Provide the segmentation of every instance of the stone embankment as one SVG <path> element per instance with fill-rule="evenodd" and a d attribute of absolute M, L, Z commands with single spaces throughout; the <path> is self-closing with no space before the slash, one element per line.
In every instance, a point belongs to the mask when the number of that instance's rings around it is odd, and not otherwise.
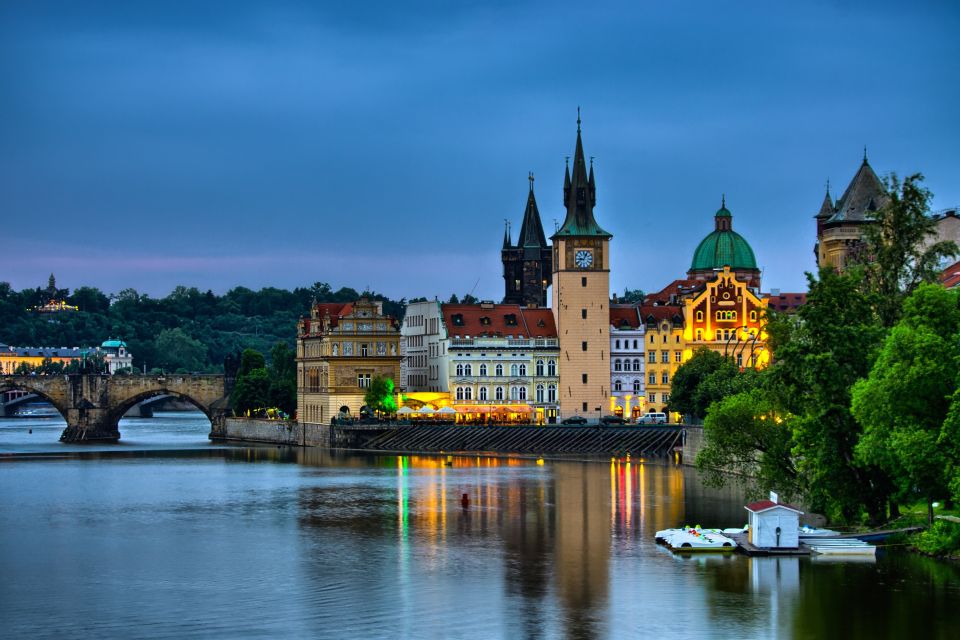
<path fill-rule="evenodd" d="M 695 466 L 696 457 L 705 444 L 703 431 L 703 427 L 699 425 L 687 425 L 685 428 L 685 436 L 682 448 L 682 464 L 689 466 Z"/>
<path fill-rule="evenodd" d="M 211 440 L 276 444 L 296 446 L 313 446 L 326 447 L 330 446 L 331 429 L 329 425 L 298 423 L 300 422 L 244 418 L 227 418 L 222 428 L 211 432 L 210 436 Z"/>

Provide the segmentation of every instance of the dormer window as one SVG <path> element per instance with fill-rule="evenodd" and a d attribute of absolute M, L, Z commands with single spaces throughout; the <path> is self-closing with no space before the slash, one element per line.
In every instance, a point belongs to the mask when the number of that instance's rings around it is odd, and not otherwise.
<path fill-rule="evenodd" d="M 480 319 L 480 324 L 485 326 L 491 324 L 491 319 L 487 316 L 482 316 Z"/>
<path fill-rule="evenodd" d="M 452 323 L 456 326 L 464 326 L 463 315 L 458 313 L 451 316 Z"/>
<path fill-rule="evenodd" d="M 517 326 L 517 318 L 515 314 L 504 314 L 504 318 L 506 326 Z"/>

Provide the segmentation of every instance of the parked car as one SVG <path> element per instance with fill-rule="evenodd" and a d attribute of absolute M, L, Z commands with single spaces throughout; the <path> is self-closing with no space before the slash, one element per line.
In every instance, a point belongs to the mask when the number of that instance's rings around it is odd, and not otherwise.
<path fill-rule="evenodd" d="M 602 417 L 600 421 L 602 424 L 609 425 L 615 424 L 622 425 L 628 423 L 625 419 L 619 416 L 613 415 L 608 415 Z"/>
<path fill-rule="evenodd" d="M 583 425 L 587 424 L 587 419 L 581 416 L 575 416 L 571 416 L 562 420 L 562 424 L 570 425 L 571 424 Z"/>
<path fill-rule="evenodd" d="M 667 424 L 667 415 L 664 413 L 658 413 L 653 412 L 644 414 L 637 419 L 637 424 Z"/>

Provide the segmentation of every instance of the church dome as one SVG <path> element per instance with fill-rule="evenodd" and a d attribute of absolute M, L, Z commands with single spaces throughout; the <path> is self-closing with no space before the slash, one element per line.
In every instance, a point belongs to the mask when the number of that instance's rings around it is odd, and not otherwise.
<path fill-rule="evenodd" d="M 725 203 L 716 213 L 715 218 L 716 229 L 701 241 L 694 253 L 690 271 L 721 269 L 725 266 L 735 269 L 757 269 L 756 261 L 754 253 L 748 242 L 739 234 L 732 230 L 732 213 L 725 207 Z"/>

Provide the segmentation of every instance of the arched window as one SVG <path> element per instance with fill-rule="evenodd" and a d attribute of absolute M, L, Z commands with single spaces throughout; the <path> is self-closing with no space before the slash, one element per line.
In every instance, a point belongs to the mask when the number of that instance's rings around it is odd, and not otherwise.
<path fill-rule="evenodd" d="M 757 318 L 757 314 L 755 310 L 751 310 L 749 315 L 750 321 L 755 322 Z"/>
<path fill-rule="evenodd" d="M 514 377 L 518 376 L 518 368 L 517 364 L 511 364 L 510 371 L 510 375 Z"/>
<path fill-rule="evenodd" d="M 633 371 L 641 371 L 642 361 L 642 360 L 637 358 L 633 360 Z"/>
<path fill-rule="evenodd" d="M 696 321 L 700 322 L 703 321 L 703 312 L 699 310 L 696 313 Z"/>
<path fill-rule="evenodd" d="M 732 311 L 730 312 L 731 316 L 731 319 L 735 321 L 737 320 L 737 313 L 736 311 Z"/>
<path fill-rule="evenodd" d="M 518 387 L 511 387 L 510 390 L 510 399 L 513 400 L 517 400 L 519 395 L 519 392 Z"/>
<path fill-rule="evenodd" d="M 504 400 L 504 388 L 501 386 L 497 386 L 495 389 L 495 400 L 500 401 Z"/>
<path fill-rule="evenodd" d="M 632 383 L 632 389 L 634 394 L 639 394 L 641 389 L 641 383 L 640 379 L 634 379 Z"/>
<path fill-rule="evenodd" d="M 472 376 L 472 365 L 468 363 L 468 364 L 464 365 L 464 375 L 467 376 Z"/>
<path fill-rule="evenodd" d="M 615 359 L 614 362 L 614 370 L 618 372 L 623 370 L 622 369 L 622 363 L 620 359 Z"/>
<path fill-rule="evenodd" d="M 619 339 L 618 338 L 615 342 L 615 347 L 616 349 L 620 349 L 621 345 L 621 343 Z"/>
<path fill-rule="evenodd" d="M 479 375 L 482 376 L 486 376 L 487 374 L 487 365 L 483 363 L 479 365 Z"/>
<path fill-rule="evenodd" d="M 464 399 L 467 400 L 471 400 L 472 398 L 472 388 L 470 387 L 465 387 L 464 390 Z"/>
<path fill-rule="evenodd" d="M 495 367 L 495 375 L 499 377 L 503 377 L 503 365 L 498 363 Z"/>
<path fill-rule="evenodd" d="M 464 398 L 464 391 L 463 387 L 457 387 L 456 390 L 456 399 L 459 400 L 463 400 Z"/>
<path fill-rule="evenodd" d="M 459 376 L 463 376 L 464 372 L 464 368 L 462 364 L 458 363 L 456 366 L 456 375 Z"/>
<path fill-rule="evenodd" d="M 519 400 L 526 400 L 527 398 L 527 388 L 525 387 L 520 387 L 518 391 L 519 393 Z"/>
<path fill-rule="evenodd" d="M 635 338 L 633 341 L 633 345 L 632 346 L 635 351 L 638 347 L 638 342 Z"/>
<path fill-rule="evenodd" d="M 552 360 L 548 361 L 548 376 L 556 376 L 556 361 Z"/>
<path fill-rule="evenodd" d="M 649 342 L 651 343 L 654 343 L 655 339 L 654 335 L 652 334 L 651 333 L 650 338 Z"/>
<path fill-rule="evenodd" d="M 702 339 L 702 330 L 697 330 L 696 336 L 696 340 L 699 341 L 703 340 Z"/>
<path fill-rule="evenodd" d="M 482 401 L 486 401 L 488 398 L 488 391 L 486 387 L 480 387 L 478 391 L 478 399 Z"/>
<path fill-rule="evenodd" d="M 536 361 L 536 376 L 540 377 L 544 375 L 544 362 L 541 358 Z"/>
<path fill-rule="evenodd" d="M 614 382 L 614 390 L 617 391 L 622 391 L 622 383 L 620 379 L 616 379 Z"/>
<path fill-rule="evenodd" d="M 547 396 L 549 402 L 556 402 L 556 386 L 551 383 L 548 387 Z"/>
<path fill-rule="evenodd" d="M 536 387 L 536 403 L 544 403 L 544 385 L 538 384 Z"/>
<path fill-rule="evenodd" d="M 519 366 L 519 376 L 523 377 L 527 375 L 527 368 L 525 363 L 521 363 Z"/>

